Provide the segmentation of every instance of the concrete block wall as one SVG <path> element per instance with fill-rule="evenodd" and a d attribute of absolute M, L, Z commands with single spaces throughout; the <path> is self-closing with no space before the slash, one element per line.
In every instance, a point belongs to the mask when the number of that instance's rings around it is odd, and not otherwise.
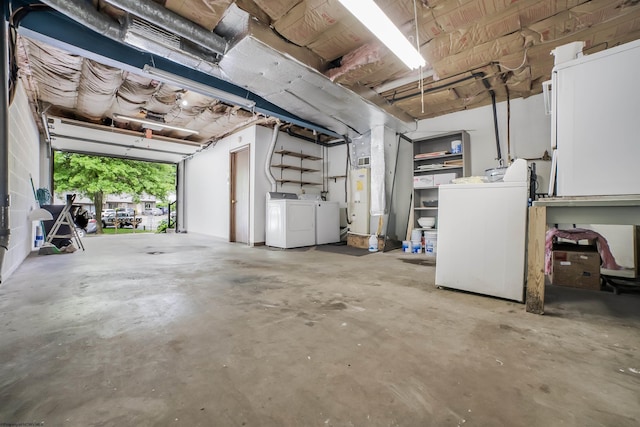
<path fill-rule="evenodd" d="M 32 249 L 35 224 L 28 220 L 28 214 L 32 209 L 37 207 L 32 188 L 30 178 L 33 178 L 34 186 L 38 187 L 40 180 L 40 137 L 37 127 L 30 110 L 27 97 L 22 85 L 19 84 L 14 101 L 9 110 L 9 187 L 11 203 L 9 220 L 11 233 L 8 252 L 6 253 L 2 269 L 2 281 L 6 280 L 18 267 L 30 253 Z"/>

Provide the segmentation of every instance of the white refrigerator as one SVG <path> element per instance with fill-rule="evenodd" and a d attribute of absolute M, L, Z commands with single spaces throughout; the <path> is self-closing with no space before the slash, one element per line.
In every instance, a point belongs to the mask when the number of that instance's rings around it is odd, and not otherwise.
<path fill-rule="evenodd" d="M 436 258 L 436 286 L 461 290 L 523 302 L 524 300 L 525 266 L 525 250 L 528 200 L 528 183 L 523 182 L 502 182 L 479 184 L 449 184 L 439 186 L 438 232 Z"/>

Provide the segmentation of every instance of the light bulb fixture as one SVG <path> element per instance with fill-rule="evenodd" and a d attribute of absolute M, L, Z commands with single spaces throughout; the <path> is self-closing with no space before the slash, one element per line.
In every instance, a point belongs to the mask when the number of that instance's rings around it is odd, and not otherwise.
<path fill-rule="evenodd" d="M 167 124 L 161 122 L 133 117 L 126 116 L 113 113 L 113 119 L 119 121 L 125 121 L 138 123 L 142 124 L 144 129 L 159 130 L 173 130 L 187 133 L 196 135 L 199 134 L 199 131 Z"/>
<path fill-rule="evenodd" d="M 212 97 L 224 102 L 234 105 L 242 107 L 248 110 L 253 110 L 256 104 L 254 101 L 224 91 L 165 71 L 146 64 L 142 70 L 158 80 L 168 84 L 199 93 L 203 95 Z"/>
<path fill-rule="evenodd" d="M 417 69 L 426 65 L 426 62 L 419 52 L 393 23 L 373 0 L 339 0 L 341 4 L 398 57 L 402 61 L 411 69 Z"/>

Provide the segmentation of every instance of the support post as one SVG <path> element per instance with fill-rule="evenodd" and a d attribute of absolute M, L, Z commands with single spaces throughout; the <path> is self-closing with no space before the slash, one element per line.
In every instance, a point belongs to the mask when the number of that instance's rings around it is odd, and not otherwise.
<path fill-rule="evenodd" d="M 528 239 L 527 256 L 526 311 L 535 314 L 544 314 L 545 277 L 545 246 L 546 224 L 546 206 L 531 206 L 529 210 Z"/>

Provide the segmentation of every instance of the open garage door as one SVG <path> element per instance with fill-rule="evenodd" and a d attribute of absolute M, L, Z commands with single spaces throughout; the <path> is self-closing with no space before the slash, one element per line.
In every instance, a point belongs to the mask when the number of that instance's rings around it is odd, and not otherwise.
<path fill-rule="evenodd" d="M 179 140 L 150 134 L 142 135 L 138 132 L 128 132 L 121 129 L 114 130 L 107 126 L 93 125 L 68 119 L 54 118 L 48 118 L 47 123 L 52 148 L 56 150 L 103 156 L 169 163 L 177 163 L 186 157 L 194 154 L 201 149 L 201 144 L 183 140 Z"/>

